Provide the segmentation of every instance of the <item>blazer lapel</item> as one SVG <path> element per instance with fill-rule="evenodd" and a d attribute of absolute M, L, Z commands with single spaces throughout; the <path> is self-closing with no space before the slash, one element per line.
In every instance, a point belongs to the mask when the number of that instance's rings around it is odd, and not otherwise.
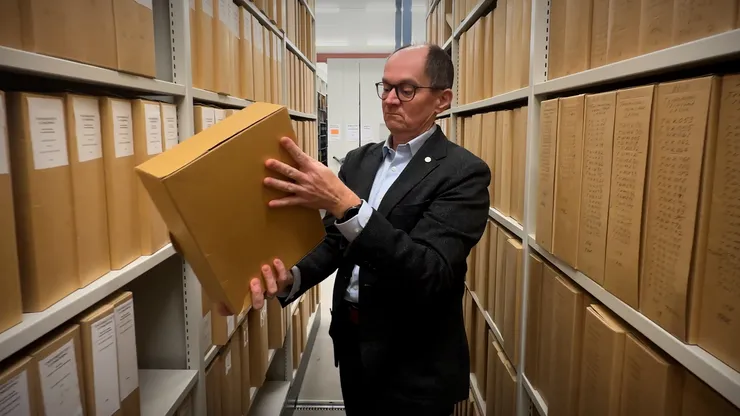
<path fill-rule="evenodd" d="M 356 187 L 355 191 L 360 198 L 367 201 L 368 200 L 375 177 L 378 170 L 383 161 L 383 153 L 382 151 L 383 143 L 378 143 L 370 150 L 368 155 L 361 162 L 356 180 Z"/>
<path fill-rule="evenodd" d="M 381 202 L 377 212 L 386 217 L 390 212 L 403 198 L 413 188 L 439 165 L 439 160 L 446 156 L 446 138 L 439 127 L 417 152 L 398 178 L 388 190 Z"/>

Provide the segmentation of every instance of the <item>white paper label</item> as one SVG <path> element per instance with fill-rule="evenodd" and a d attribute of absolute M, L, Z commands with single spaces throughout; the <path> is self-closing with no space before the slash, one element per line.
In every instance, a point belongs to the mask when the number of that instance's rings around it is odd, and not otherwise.
<path fill-rule="evenodd" d="M 203 12 L 209 16 L 209 17 L 213 18 L 213 0 L 202 0 L 202 6 Z"/>
<path fill-rule="evenodd" d="M 9 159 L 8 152 L 7 129 L 7 123 L 5 103 L 3 99 L 0 99 L 0 174 L 9 174 Z"/>
<path fill-rule="evenodd" d="M 210 310 L 203 318 L 202 325 L 202 349 L 205 353 L 210 346 L 213 345 L 212 340 L 212 322 Z"/>
<path fill-rule="evenodd" d="M 235 328 L 235 316 L 233 315 L 229 315 L 231 316 L 227 316 L 226 321 L 227 319 L 227 334 L 230 335 L 234 332 Z"/>
<path fill-rule="evenodd" d="M 114 148 L 116 158 L 128 157 L 134 155 L 132 132 L 132 110 L 130 102 L 113 100 L 111 103 L 113 122 Z"/>
<path fill-rule="evenodd" d="M 92 360 L 93 364 L 96 415 L 105 416 L 113 415 L 120 407 L 117 356 L 116 331 L 114 315 L 112 314 L 107 317 L 99 320 L 91 326 L 91 337 L 93 352 Z"/>
<path fill-rule="evenodd" d="M 366 124 L 362 126 L 361 139 L 364 143 L 368 141 L 371 141 L 373 137 L 371 125 Z"/>
<path fill-rule="evenodd" d="M 31 139 L 33 151 L 34 165 L 37 170 L 53 168 L 68 165 L 68 156 L 66 144 L 66 135 L 64 119 L 64 108 L 62 100 L 50 98 L 28 97 L 28 107 Z"/>
<path fill-rule="evenodd" d="M 136 0 L 137 3 L 151 10 L 153 9 L 152 0 Z"/>
<path fill-rule="evenodd" d="M 346 128 L 347 134 L 347 140 L 350 141 L 355 141 L 360 139 L 360 128 L 359 124 L 348 124 Z"/>
<path fill-rule="evenodd" d="M 228 351 L 227 355 L 226 353 L 225 364 L 225 374 L 228 376 L 232 366 L 232 360 L 231 351 Z"/>
<path fill-rule="evenodd" d="M 217 123 L 218 123 L 222 121 L 226 118 L 226 114 L 225 110 L 221 109 L 214 109 L 214 122 Z"/>
<path fill-rule="evenodd" d="M 267 313 L 266 307 L 262 306 L 264 307 L 260 310 L 260 327 L 264 327 L 266 325 Z"/>
<path fill-rule="evenodd" d="M 0 416 L 30 416 L 30 400 L 27 373 L 25 370 L 6 381 L 4 384 L 0 385 Z"/>
<path fill-rule="evenodd" d="M 145 127 L 145 131 L 147 143 L 147 154 L 150 156 L 162 153 L 162 131 L 160 107 L 159 104 L 144 104 L 144 110 L 146 122 Z"/>
<path fill-rule="evenodd" d="M 178 124 L 176 107 L 171 105 L 162 105 L 162 111 L 164 131 L 165 150 L 168 150 L 177 145 L 179 141 L 178 134 Z"/>
<path fill-rule="evenodd" d="M 102 145 L 100 115 L 98 103 L 98 99 L 83 97 L 73 97 L 73 109 L 74 113 L 78 158 L 80 163 L 102 158 Z"/>
<path fill-rule="evenodd" d="M 248 344 L 248 325 L 244 324 L 242 327 L 242 333 L 243 343 L 243 347 L 246 348 Z"/>
<path fill-rule="evenodd" d="M 118 375 L 119 383 L 119 394 L 121 399 L 125 399 L 139 386 L 138 379 L 138 363 L 136 347 L 135 320 L 134 307 L 133 298 L 116 307 L 114 312 L 115 318 L 117 349 Z"/>
<path fill-rule="evenodd" d="M 218 0 L 218 17 L 221 22 L 222 23 L 228 27 L 229 21 L 229 10 L 227 2 L 227 0 Z"/>
<path fill-rule="evenodd" d="M 215 124 L 215 113 L 213 108 L 207 107 L 203 107 L 202 112 L 202 120 L 203 130 L 207 129 Z"/>
<path fill-rule="evenodd" d="M 72 339 L 51 354 L 38 361 L 42 396 L 45 414 L 49 416 L 81 416 L 83 413 L 75 352 L 75 346 Z"/>

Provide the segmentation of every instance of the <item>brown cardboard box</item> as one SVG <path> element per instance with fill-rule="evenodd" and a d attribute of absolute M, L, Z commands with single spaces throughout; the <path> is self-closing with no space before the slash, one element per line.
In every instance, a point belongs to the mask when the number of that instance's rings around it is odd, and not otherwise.
<path fill-rule="evenodd" d="M 466 290 L 464 294 L 463 300 L 464 312 L 464 325 L 469 348 L 472 352 L 474 344 L 473 343 L 475 327 L 474 326 L 474 319 L 475 307 L 474 302 L 470 293 Z M 474 354 L 470 354 L 471 356 L 471 368 L 474 368 Z"/>
<path fill-rule="evenodd" d="M 19 25 L 21 30 L 23 49 L 29 51 L 78 61 L 82 61 L 84 54 L 84 49 L 79 42 L 79 27 L 75 29 L 76 19 L 76 14 L 72 12 L 79 4 L 73 1 L 64 3 L 47 0 L 18 1 L 20 9 Z"/>
<path fill-rule="evenodd" d="M 494 313 L 492 317 L 499 330 L 503 330 L 505 319 L 506 276 L 507 258 L 506 253 L 507 241 L 513 237 L 504 228 L 500 227 L 498 231 L 498 236 L 496 244 L 496 258 L 495 281 L 495 288 L 494 305 L 493 309 Z"/>
<path fill-rule="evenodd" d="M 23 39 L 21 27 L 21 0 L 7 0 L 0 3 L 0 45 L 17 49 L 21 49 L 23 46 Z"/>
<path fill-rule="evenodd" d="M 499 228 L 494 221 L 489 220 L 488 223 L 490 227 L 488 238 L 488 252 L 484 255 L 488 255 L 488 271 L 486 275 L 487 285 L 487 291 L 485 309 L 491 316 L 493 318 L 495 312 L 496 298 L 497 294 L 496 287 L 497 281 L 496 277 L 499 269 L 497 256 L 498 252 Z"/>
<path fill-rule="evenodd" d="M 555 350 L 552 349 L 551 345 L 556 329 L 554 313 L 555 287 L 558 273 L 553 268 L 546 264 L 543 264 L 542 282 L 539 342 L 537 365 L 537 372 L 536 381 L 532 381 L 534 387 L 540 391 L 543 398 L 548 405 L 554 400 L 551 381 L 553 377 L 554 366 L 553 363 Z"/>
<path fill-rule="evenodd" d="M 580 215 L 580 208 L 582 173 L 582 156 L 584 129 L 584 95 L 560 99 L 557 144 L 557 160 L 555 170 L 555 190 L 553 224 L 553 242 L 552 253 L 570 265 L 575 267 L 578 247 L 578 222 Z"/>
<path fill-rule="evenodd" d="M 274 77 L 272 65 L 272 57 L 273 53 L 271 45 L 271 36 L 272 32 L 266 27 L 260 27 L 262 31 L 263 51 L 263 74 L 265 82 L 264 88 L 265 92 L 265 102 L 275 103 L 273 95 L 273 79 Z"/>
<path fill-rule="evenodd" d="M 194 123 L 195 133 L 198 133 L 211 127 L 216 123 L 215 117 L 215 113 L 214 108 L 197 105 L 194 108 Z"/>
<path fill-rule="evenodd" d="M 737 309 L 737 294 L 731 287 L 736 286 L 739 281 L 737 271 L 740 267 L 737 262 L 739 253 L 734 236 L 738 229 L 738 224 L 733 220 L 737 215 L 737 206 L 732 202 L 738 200 L 738 191 L 732 173 L 740 160 L 736 151 L 737 143 L 735 133 L 740 127 L 740 106 L 735 98 L 740 91 L 740 74 L 723 76 L 722 85 L 714 179 L 713 183 L 705 267 L 703 275 L 703 283 L 700 289 L 699 302 L 691 307 L 697 310 L 698 320 L 694 321 L 697 344 L 735 369 L 740 371 L 740 331 L 737 326 L 740 313 Z"/>
<path fill-rule="evenodd" d="M 500 351 L 500 346 L 498 346 L 492 331 L 489 330 L 486 337 L 488 345 L 487 344 L 486 386 L 485 390 L 481 391 L 484 396 L 484 400 L 486 404 L 486 416 L 495 414 L 496 398 L 496 376 L 500 362 L 498 358 L 498 351 Z"/>
<path fill-rule="evenodd" d="M 521 0 L 523 9 L 522 14 L 523 24 L 522 22 L 520 56 L 521 61 L 520 68 L 521 78 L 519 86 L 521 88 L 529 86 L 530 56 L 529 56 L 531 36 L 532 4 L 532 0 Z"/>
<path fill-rule="evenodd" d="M 480 17 L 470 30 L 472 30 L 474 34 L 473 46 L 473 67 L 474 75 L 472 82 L 473 99 L 476 101 L 487 98 L 483 93 L 483 78 L 482 76 L 485 64 L 485 57 L 486 53 L 481 53 L 480 51 L 484 50 L 485 36 L 485 29 L 484 22 Z"/>
<path fill-rule="evenodd" d="M 230 94 L 234 96 L 240 96 L 242 90 L 241 83 L 241 77 L 239 73 L 240 69 L 241 49 L 241 34 L 240 30 L 241 22 L 240 7 L 233 2 L 229 2 L 230 12 L 230 48 L 231 58 L 230 56 L 231 66 L 230 74 L 231 80 L 231 89 Z"/>
<path fill-rule="evenodd" d="M 642 2 L 641 0 L 609 0 L 608 21 L 608 30 L 606 48 L 606 62 L 611 63 L 634 57 L 639 54 L 640 29 L 640 17 Z M 594 21 L 594 29 L 596 26 L 596 21 Z"/>
<path fill-rule="evenodd" d="M 638 50 L 640 55 L 645 54 L 672 46 L 672 38 L 673 14 L 674 0 L 642 0 L 641 6 Z"/>
<path fill-rule="evenodd" d="M 593 6 L 593 0 L 566 0 L 566 23 L 564 40 L 565 44 L 564 62 L 565 68 L 565 76 L 583 71 L 589 68 L 590 61 L 591 41 L 591 34 Z"/>
<path fill-rule="evenodd" d="M 549 40 L 548 47 L 548 65 L 547 78 L 551 80 L 566 75 L 566 49 L 568 46 L 566 43 L 566 30 L 567 26 L 566 21 L 568 0 L 556 0 L 551 3 L 550 10 Z"/>
<path fill-rule="evenodd" d="M 650 153 L 650 168 L 646 185 L 645 225 L 641 255 L 640 312 L 683 341 L 692 338 L 688 330 L 689 324 L 698 317 L 698 309 L 689 310 L 689 304 L 695 305 L 701 295 L 707 234 L 711 184 L 713 175 L 719 101 L 719 77 L 704 77 L 658 85 L 652 121 L 653 125 Z M 673 129 L 661 128 L 670 125 Z"/>
<path fill-rule="evenodd" d="M 594 68 L 602 66 L 607 63 L 607 56 L 610 12 L 610 0 L 593 0 L 590 55 L 589 62 L 589 68 Z M 639 25 L 639 16 L 636 22 Z"/>
<path fill-rule="evenodd" d="M 612 160 L 612 150 L 614 133 L 616 98 L 617 92 L 609 92 L 600 94 L 587 95 L 585 101 L 585 118 L 584 125 L 582 177 L 578 243 L 576 267 L 593 280 L 603 285 L 605 261 Z"/>
<path fill-rule="evenodd" d="M 286 334 L 286 330 L 285 323 L 281 316 L 283 308 L 277 299 L 266 300 L 268 331 L 268 347 L 271 349 L 278 349 L 282 347 Z"/>
<path fill-rule="evenodd" d="M 473 247 L 470 252 L 466 260 L 467 273 L 465 278 L 469 290 L 474 291 L 476 290 L 475 285 L 475 276 L 477 260 L 477 247 Z"/>
<path fill-rule="evenodd" d="M 105 167 L 105 182 L 111 269 L 117 270 L 122 268 L 141 255 L 141 248 L 138 211 L 135 178 L 132 172 L 135 165 L 134 158 L 134 147 L 132 110 L 131 101 L 104 97 L 100 101 L 100 106 L 103 148 L 103 155 Z"/>
<path fill-rule="evenodd" d="M 680 397 L 683 384 L 684 369 L 659 350 L 655 349 L 635 335 L 628 333 L 625 340 L 624 357 L 624 369 L 621 384 L 621 398 L 619 407 L 621 416 L 678 416 L 680 412 L 681 401 Z"/>
<path fill-rule="evenodd" d="M 110 251 L 106 205 L 105 170 L 103 158 L 101 124 L 99 103 L 98 98 L 67 94 L 65 98 L 67 141 L 71 170 L 78 266 L 80 283 L 83 287 L 110 271 Z"/>
<path fill-rule="evenodd" d="M 270 41 L 269 45 L 271 53 L 271 69 L 272 93 L 273 103 L 277 104 L 281 104 L 279 93 L 279 86 L 280 80 L 278 66 L 278 38 L 272 31 L 268 31 L 268 37 Z"/>
<path fill-rule="evenodd" d="M 123 292 L 109 300 L 109 304 L 113 307 L 113 311 L 115 322 L 118 384 L 121 410 L 121 416 L 139 416 L 141 407 L 138 374 L 138 364 L 136 344 L 135 318 L 133 297 L 131 292 Z"/>
<path fill-rule="evenodd" d="M 310 313 L 307 302 L 303 296 L 300 301 L 300 310 L 302 315 L 301 319 L 302 319 L 301 331 L 302 331 L 301 337 L 302 343 L 302 347 L 301 352 L 305 351 L 307 344 L 309 332 L 310 328 L 308 328 Z"/>
<path fill-rule="evenodd" d="M 79 287 L 75 239 L 71 173 L 68 160 L 63 98 L 24 93 L 13 93 L 8 95 L 8 112 L 9 142 L 16 221 L 19 265 L 21 280 L 23 306 L 24 312 L 38 312 L 47 308 Z"/>
<path fill-rule="evenodd" d="M 475 308 L 476 318 L 475 354 L 475 367 L 472 369 L 475 375 L 480 392 L 486 392 L 486 380 L 488 337 L 487 338 L 488 326 L 484 315 L 480 309 Z"/>
<path fill-rule="evenodd" d="M 240 327 L 239 331 L 239 336 L 234 339 L 238 339 L 240 351 L 241 365 L 241 379 L 240 383 L 241 399 L 241 415 L 248 415 L 251 404 L 251 397 L 250 392 L 251 388 L 250 375 L 250 354 L 249 339 L 248 322 L 244 322 Z"/>
<path fill-rule="evenodd" d="M 484 53 L 482 58 L 483 60 L 482 73 L 480 74 L 483 78 L 482 83 L 482 98 L 488 98 L 493 96 L 493 73 L 495 57 L 494 56 L 494 24 L 493 26 L 494 14 L 492 10 L 482 18 L 484 29 L 482 47 L 485 52 Z"/>
<path fill-rule="evenodd" d="M 261 387 L 265 379 L 268 361 L 268 344 L 267 321 L 267 311 L 264 307 L 260 310 L 251 309 L 247 315 L 249 342 L 249 363 L 251 387 Z"/>
<path fill-rule="evenodd" d="M 177 108 L 175 105 L 166 103 L 160 103 L 162 126 L 162 138 L 164 151 L 171 149 L 179 143 Z"/>
<path fill-rule="evenodd" d="M 492 175 L 495 171 L 496 141 L 495 142 L 496 122 L 497 117 L 495 112 L 483 113 L 482 131 L 483 132 L 484 151 L 483 160 L 487 163 Z M 489 185 L 489 202 L 490 206 L 493 206 L 495 185 L 495 178 L 492 179 Z"/>
<path fill-rule="evenodd" d="M 134 148 L 134 162 L 138 165 L 163 152 L 162 126 L 161 112 L 159 103 L 145 100 L 134 100 L 132 104 Z M 151 255 L 167 243 L 168 237 L 168 232 L 165 224 L 142 184 L 137 182 L 137 201 L 141 255 Z"/>
<path fill-rule="evenodd" d="M 527 127 L 528 107 L 524 106 L 513 110 L 512 129 L 513 133 L 512 146 L 511 181 L 510 212 L 511 217 L 521 224 L 523 224 L 524 210 L 525 176 L 526 170 L 526 147 Z"/>
<path fill-rule="evenodd" d="M 736 28 L 736 17 L 739 3 L 735 0 L 716 0 L 708 3 L 694 0 L 680 0 L 675 2 L 673 13 L 673 44 L 677 45 L 725 32 Z"/>
<path fill-rule="evenodd" d="M 527 320 L 525 328 L 526 332 L 524 371 L 532 385 L 539 386 L 539 375 L 538 371 L 540 338 L 544 336 L 541 332 L 541 322 L 543 279 L 543 272 L 544 266 L 542 260 L 531 252 L 528 259 L 529 265 L 529 275 L 527 301 Z"/>
<path fill-rule="evenodd" d="M 536 242 L 550 253 L 552 250 L 555 184 L 557 144 L 559 116 L 559 98 L 543 101 L 541 105 L 539 133 L 539 165 L 536 216 Z"/>
<path fill-rule="evenodd" d="M 591 305 L 586 309 L 583 336 L 583 345 L 582 370 L 581 374 L 579 415 L 595 415 L 616 416 L 620 415 L 620 402 L 624 361 L 626 329 L 622 322 L 601 305 Z"/>
<path fill-rule="evenodd" d="M 208 352 L 213 345 L 213 315 L 212 311 L 213 305 L 202 286 L 201 288 L 202 305 L 201 338 L 201 350 L 204 357 L 208 354 Z"/>
<path fill-rule="evenodd" d="M 85 393 L 83 389 L 83 373 L 82 356 L 80 346 L 80 327 L 74 324 L 49 336 L 45 342 L 30 353 L 34 368 L 34 374 L 30 379 L 39 380 L 39 392 L 38 403 L 48 403 L 53 404 L 53 408 L 39 407 L 39 415 L 71 415 L 84 414 Z"/>
<path fill-rule="evenodd" d="M 688 371 L 685 371 L 685 382 L 682 395 L 682 415 L 711 415 L 734 416 L 740 415 L 740 409 L 734 406 L 715 391 Z"/>
<path fill-rule="evenodd" d="M 113 5 L 118 69 L 122 71 L 149 77 L 156 77 L 155 58 L 154 25 L 152 3 L 138 0 L 114 0 Z M 201 55 L 202 59 L 208 57 Z"/>
<path fill-rule="evenodd" d="M 206 401 L 207 415 L 209 416 L 214 415 L 219 416 L 223 415 L 223 404 L 221 398 L 221 392 L 224 382 L 222 378 L 223 371 L 222 370 L 223 366 L 222 357 L 218 354 L 213 360 L 210 366 L 206 370 L 206 387 Z"/>
<path fill-rule="evenodd" d="M 253 70 L 254 88 L 254 99 L 257 101 L 267 101 L 266 92 L 266 86 L 270 86 L 264 81 L 268 79 L 264 69 L 265 67 L 265 56 L 263 34 L 263 28 L 257 18 L 251 15 L 252 21 L 253 63 L 252 72 Z"/>
<path fill-rule="evenodd" d="M 219 346 L 223 346 L 227 344 L 234 333 L 236 329 L 236 315 L 223 316 L 218 311 L 216 302 L 211 304 L 211 311 L 212 339 L 213 345 Z"/>
<path fill-rule="evenodd" d="M 15 215 L 13 203 L 12 181 L 10 173 L 10 168 L 6 111 L 4 93 L 0 91 L 0 229 L 4 230 L 0 239 L 0 295 L 0 333 L 22 321 L 21 288 L 15 227 Z"/>
<path fill-rule="evenodd" d="M 109 304 L 104 304 L 85 313 L 79 320 L 84 374 L 82 378 L 85 388 L 85 406 L 87 414 L 100 414 L 121 415 L 119 394 L 118 361 L 115 318 L 113 306 Z"/>
<path fill-rule="evenodd" d="M 197 0 L 191 0 L 189 3 L 190 44 L 191 56 L 191 74 L 193 86 L 197 88 L 201 84 L 195 85 L 203 80 L 200 72 L 201 68 L 200 55 L 200 47 L 201 49 L 200 41 L 199 12 L 196 7 L 196 3 L 200 2 Z"/>
<path fill-rule="evenodd" d="M 240 310 L 249 292 L 248 279 L 233 279 L 233 276 L 244 276 L 244 270 L 258 270 L 269 258 L 280 257 L 290 268 L 324 238 L 324 230 L 318 212 L 301 208 L 273 210 L 268 208 L 266 202 L 282 194 L 264 187 L 263 180 L 265 173 L 264 160 L 271 157 L 288 162 L 290 158 L 278 143 L 281 137 L 295 137 L 286 108 L 257 102 L 236 114 L 136 168 L 138 173 L 186 258 L 213 301 L 223 302 L 233 311 Z M 207 207 L 195 202 L 204 200 L 211 201 Z M 218 186 L 214 186 L 214 172 L 218 172 Z M 255 199 L 255 194 L 263 197 Z"/>
<path fill-rule="evenodd" d="M 229 5 L 231 2 L 227 0 L 218 0 L 213 2 L 214 11 L 213 28 L 213 42 L 212 47 L 214 55 L 214 91 L 223 94 L 229 94 L 232 89 L 230 73 L 232 65 L 231 61 L 232 57 L 230 53 L 230 35 L 229 31 L 230 19 L 230 12 Z"/>
<path fill-rule="evenodd" d="M 519 361 L 521 332 L 521 308 L 523 284 L 522 248 L 521 243 L 514 239 L 509 239 L 505 245 L 505 255 L 506 257 L 504 290 L 505 294 L 504 303 L 504 324 L 502 330 L 502 335 L 504 343 L 504 350 L 514 366 L 517 366 Z"/>
<path fill-rule="evenodd" d="M 495 415 L 516 415 L 516 370 L 514 366 L 508 359 L 504 353 L 499 353 L 498 356 L 500 363 L 498 367 L 498 372 L 496 382 L 497 396 L 495 402 Z"/>
<path fill-rule="evenodd" d="M 222 415 L 240 415 L 242 407 L 242 397 L 241 357 L 239 344 L 239 337 L 233 337 L 231 341 L 224 346 L 220 352 L 220 354 L 223 364 L 221 367 L 222 372 L 221 377 L 222 383 L 220 391 L 222 410 Z"/>
<path fill-rule="evenodd" d="M 12 362 L 4 363 L 3 369 L 0 373 L 0 401 L 3 405 L 3 410 L 8 410 L 15 413 L 6 413 L 10 415 L 14 414 L 23 416 L 28 415 L 36 415 L 41 411 L 37 408 L 41 405 L 37 396 L 39 391 L 38 382 L 38 375 L 34 370 L 35 366 L 31 358 L 25 357 L 17 359 Z"/>
<path fill-rule="evenodd" d="M 296 310 L 292 316 L 292 325 L 291 329 L 293 338 L 292 347 L 293 369 L 299 368 L 302 349 L 302 342 L 301 319 L 301 315 L 300 311 L 296 309 Z"/>
<path fill-rule="evenodd" d="M 509 58 L 506 54 L 506 34 L 507 18 L 506 14 L 507 10 L 507 0 L 498 0 L 493 13 L 493 26 L 494 30 L 493 41 L 493 53 L 494 57 L 492 69 L 493 73 L 492 92 L 493 96 L 499 95 L 506 92 L 506 74 L 507 62 Z"/>
<path fill-rule="evenodd" d="M 505 91 L 510 91 L 519 88 L 521 73 L 521 66 L 522 62 L 521 57 L 524 53 L 528 53 L 529 47 L 524 51 L 520 50 L 521 45 L 522 31 L 522 0 L 512 0 L 506 2 L 506 12 L 507 14 L 505 48 L 506 53 L 505 84 Z"/>
<path fill-rule="evenodd" d="M 213 35 L 214 27 L 214 9 L 213 0 L 195 0 L 198 42 L 197 51 L 199 59 L 196 64 L 198 69 L 193 71 L 193 86 L 205 90 L 214 90 L 215 86 L 214 75 L 214 53 L 213 49 L 214 39 Z"/>
<path fill-rule="evenodd" d="M 495 182 L 493 207 L 500 211 L 505 216 L 510 216 L 511 178 L 512 146 L 513 133 L 512 130 L 512 110 L 504 110 L 496 113 L 496 132 L 495 136 L 496 144 L 494 169 L 495 168 L 494 176 Z"/>
<path fill-rule="evenodd" d="M 240 6 L 240 46 L 239 57 L 240 63 L 239 72 L 240 84 L 241 88 L 240 97 L 247 99 L 254 100 L 254 92 L 255 86 L 253 74 L 253 68 L 252 15 L 244 8 Z"/>
<path fill-rule="evenodd" d="M 638 302 L 640 240 L 643 200 L 653 98 L 654 85 L 617 91 L 615 121 L 613 144 L 613 156 L 609 202 L 607 239 L 604 272 L 604 287 L 610 292 L 632 307 L 637 308 Z"/>
<path fill-rule="evenodd" d="M 489 221 L 480 240 L 476 248 L 477 251 L 475 269 L 475 292 L 483 310 L 487 310 L 488 300 L 489 262 L 489 236 L 491 227 Z"/>

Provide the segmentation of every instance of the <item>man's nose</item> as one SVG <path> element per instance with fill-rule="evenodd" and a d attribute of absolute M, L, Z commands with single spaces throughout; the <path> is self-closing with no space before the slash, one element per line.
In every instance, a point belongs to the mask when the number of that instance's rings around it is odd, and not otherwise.
<path fill-rule="evenodd" d="M 400 99 L 399 99 L 395 88 L 392 88 L 389 92 L 387 96 L 384 101 L 388 104 L 391 104 L 396 105 L 400 104 Z"/>

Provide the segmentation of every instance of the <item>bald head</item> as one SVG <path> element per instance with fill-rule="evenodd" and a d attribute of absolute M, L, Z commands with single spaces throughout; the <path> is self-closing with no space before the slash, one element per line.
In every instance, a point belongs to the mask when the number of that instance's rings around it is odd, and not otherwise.
<path fill-rule="evenodd" d="M 452 88 L 454 80 L 454 67 L 451 59 L 443 49 L 437 45 L 431 44 L 420 44 L 403 46 L 392 53 L 388 59 L 390 61 L 395 58 L 425 59 L 424 72 L 429 81 L 429 86 L 441 89 L 448 89 Z"/>

